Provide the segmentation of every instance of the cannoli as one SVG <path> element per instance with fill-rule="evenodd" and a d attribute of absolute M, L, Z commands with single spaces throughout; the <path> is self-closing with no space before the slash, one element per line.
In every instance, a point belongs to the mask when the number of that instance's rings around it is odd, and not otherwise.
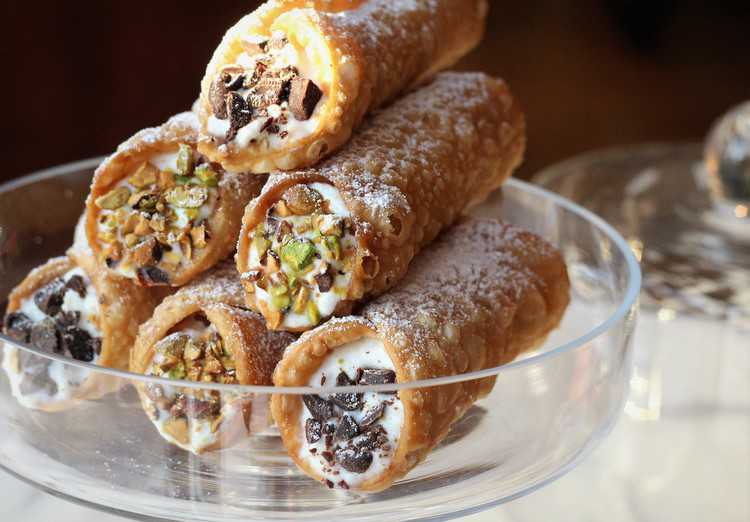
<path fill-rule="evenodd" d="M 253 200 L 245 211 L 236 260 L 247 292 L 247 305 L 263 314 L 270 328 L 304 332 L 332 315 L 348 314 L 356 301 L 383 293 L 401 279 L 414 255 L 470 206 L 485 199 L 489 192 L 498 187 L 521 161 L 525 143 L 524 120 L 505 83 L 482 74 L 442 73 L 430 84 L 410 94 L 368 120 L 344 149 L 321 165 L 305 171 L 273 174 L 259 197 Z"/>
<path fill-rule="evenodd" d="M 234 249 L 244 207 L 251 198 L 257 196 L 266 176 L 248 176 L 223 170 L 218 164 L 210 162 L 195 149 L 197 134 L 197 117 L 191 113 L 183 113 L 172 118 L 162 126 L 143 130 L 121 145 L 96 171 L 87 203 L 86 233 L 98 262 L 120 275 L 134 280 L 141 286 L 180 286 L 227 257 Z"/>
<path fill-rule="evenodd" d="M 136 337 L 139 324 L 149 317 L 156 304 L 154 296 L 147 289 L 136 286 L 129 280 L 114 276 L 105 270 L 99 269 L 78 234 L 78 239 L 67 257 L 58 257 L 33 270 L 10 295 L 3 327 L 4 334 L 20 343 L 29 344 L 47 353 L 63 355 L 76 360 L 122 370 L 127 370 L 130 350 Z M 44 411 L 61 411 L 83 399 L 94 400 L 119 387 L 119 380 L 109 375 L 94 374 L 88 369 L 35 355 L 6 344 L 3 351 L 3 368 L 8 376 L 13 394 L 23 406 Z"/>
<path fill-rule="evenodd" d="M 142 326 L 132 354 L 130 367 L 133 372 L 165 378 L 209 383 L 270 385 L 272 372 L 284 348 L 295 338 L 289 333 L 268 331 L 261 316 L 253 312 L 240 308 L 243 304 L 242 288 L 233 264 L 224 263 L 165 299 L 156 309 L 152 318 Z M 267 397 L 213 390 L 138 383 L 137 387 L 144 409 L 164 439 L 186 450 L 197 454 L 231 446 L 255 426 L 268 425 Z"/>
<path fill-rule="evenodd" d="M 308 167 L 345 144 L 365 113 L 392 99 L 403 90 L 420 83 L 438 71 L 451 65 L 475 46 L 482 36 L 488 5 L 487 0 L 420 0 L 396 3 L 391 0 L 350 1 L 306 0 L 271 0 L 243 18 L 227 32 L 208 65 L 201 87 L 200 108 L 201 130 L 200 151 L 227 168 L 258 173 Z"/>
<path fill-rule="evenodd" d="M 560 254 L 538 236 L 495 220 L 467 220 L 448 231 L 420 254 L 399 286 L 365 306 L 360 317 L 336 318 L 305 334 L 287 349 L 273 376 L 275 386 L 343 386 L 399 383 L 460 374 L 499 366 L 540 344 L 560 320 L 569 300 L 569 283 L 565 266 Z M 402 390 L 390 393 L 332 393 L 325 396 L 277 394 L 272 398 L 272 412 L 288 452 L 304 472 L 332 487 L 370 491 L 385 489 L 415 466 L 446 436 L 450 428 L 474 402 L 491 391 L 495 378 L 482 378 L 446 385 Z"/>

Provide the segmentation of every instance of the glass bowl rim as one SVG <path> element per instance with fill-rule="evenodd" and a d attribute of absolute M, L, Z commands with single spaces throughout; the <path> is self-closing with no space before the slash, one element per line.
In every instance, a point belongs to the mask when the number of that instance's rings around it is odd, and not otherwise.
<path fill-rule="evenodd" d="M 394 391 L 444 385 L 490 377 L 559 356 L 583 346 L 608 330 L 625 317 L 637 301 L 641 284 L 641 273 L 638 261 L 624 238 L 610 225 L 600 217 L 567 199 L 540 187 L 511 177 L 506 184 L 552 201 L 555 205 L 562 207 L 589 222 L 612 241 L 624 257 L 628 273 L 628 284 L 623 298 L 613 313 L 605 320 L 576 338 L 538 354 L 503 365 L 467 373 L 393 384 L 337 387 L 304 386 L 290 387 L 279 387 L 267 385 L 235 385 L 176 380 L 143 375 L 75 360 L 58 354 L 44 353 L 31 346 L 13 341 L 0 331 L 0 340 L 14 347 L 48 359 L 92 371 L 92 375 L 103 374 L 116 378 L 174 387 L 215 390 L 235 393 L 300 395 L 307 394 L 352 393 Z M 0 194 L 23 186 L 85 169 L 95 169 L 105 157 L 97 157 L 69 163 L 46 169 L 0 184 Z"/>

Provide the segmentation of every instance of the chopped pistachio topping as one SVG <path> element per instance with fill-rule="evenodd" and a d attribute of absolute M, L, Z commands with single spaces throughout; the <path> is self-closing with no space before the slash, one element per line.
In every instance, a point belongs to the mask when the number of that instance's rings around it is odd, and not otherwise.
<path fill-rule="evenodd" d="M 119 186 L 115 188 L 106 194 L 96 199 L 96 205 L 102 209 L 112 210 L 120 208 L 127 203 L 130 196 L 130 190 L 126 187 Z"/>
<path fill-rule="evenodd" d="M 313 244 L 309 240 L 295 238 L 284 244 L 281 248 L 281 259 L 298 271 L 303 269 L 310 264 L 316 250 Z"/>
<path fill-rule="evenodd" d="M 219 167 L 211 164 L 188 144 L 180 144 L 175 152 L 162 155 L 159 165 L 172 163 L 172 167 L 158 167 L 148 160 L 141 163 L 113 189 L 96 200 L 96 204 L 101 210 L 97 235 L 102 244 L 102 256 L 109 267 L 128 277 L 136 278 L 144 285 L 168 284 L 172 273 L 193 259 L 197 249 L 208 248 L 211 237 L 209 220 L 219 199 L 218 186 L 223 172 Z"/>
<path fill-rule="evenodd" d="M 334 313 L 337 303 L 348 295 L 353 271 L 357 258 L 357 245 L 353 223 L 349 216 L 333 213 L 331 209 L 339 209 L 344 205 L 340 199 L 329 200 L 330 191 L 319 192 L 314 185 L 294 185 L 269 209 L 266 220 L 251 232 L 251 242 L 248 257 L 248 270 L 243 276 L 247 289 L 260 301 L 266 303 L 266 318 L 272 328 L 286 327 L 293 328 L 314 326 Z"/>

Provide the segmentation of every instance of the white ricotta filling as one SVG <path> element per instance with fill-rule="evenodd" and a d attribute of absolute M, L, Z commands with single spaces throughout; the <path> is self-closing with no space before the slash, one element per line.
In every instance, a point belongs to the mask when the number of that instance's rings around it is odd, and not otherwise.
<path fill-rule="evenodd" d="M 328 252 L 317 243 L 313 243 L 319 256 L 314 257 L 311 266 L 301 277 L 310 289 L 310 300 L 315 303 L 322 320 L 331 316 L 339 302 L 347 296 L 352 277 L 351 272 L 346 270 L 343 259 L 336 260 L 331 257 Z M 308 186 L 320 193 L 332 214 L 326 214 L 332 219 L 336 217 L 349 217 L 350 213 L 339 192 L 334 186 L 326 183 L 315 182 Z M 285 314 L 281 326 L 285 328 L 303 328 L 314 325 L 305 313 L 298 313 L 290 308 Z M 327 266 L 331 267 L 335 275 L 332 287 L 328 292 L 320 292 L 315 277 L 326 272 Z M 261 253 L 252 241 L 248 254 L 247 266 L 252 270 L 261 266 Z M 356 237 L 348 231 L 340 239 L 341 251 L 356 248 Z M 270 307 L 272 299 L 270 293 L 255 284 L 255 298 Z M 282 219 L 294 225 L 310 219 L 310 216 L 289 216 Z M 311 229 L 301 234 L 294 233 L 295 237 L 312 241 L 318 233 Z M 282 261 L 281 268 L 288 277 L 294 274 L 295 270 Z M 251 239 L 254 233 L 250 231 L 249 235 Z"/>
<path fill-rule="evenodd" d="M 312 416 L 306 407 L 302 406 L 302 414 L 299 419 L 299 428 L 302 439 L 300 456 L 317 474 L 337 485 L 342 479 L 351 487 L 355 487 L 384 473 L 390 465 L 393 453 L 397 447 L 404 419 L 403 406 L 397 394 L 367 392 L 363 394 L 364 407 L 357 411 L 344 411 L 338 408 L 336 413 L 345 413 L 350 416 L 359 424 L 368 411 L 385 401 L 392 401 L 392 404 L 387 404 L 382 417 L 374 424 L 382 426 L 387 435 L 389 450 L 378 449 L 372 450 L 373 460 L 368 469 L 363 473 L 355 473 L 345 469 L 337 463 L 331 464 L 322 456 L 322 452 L 326 451 L 325 436 L 315 443 L 308 443 L 305 434 L 305 424 Z M 324 360 L 320 367 L 309 379 L 307 386 L 320 386 L 323 381 L 327 387 L 335 384 L 337 377 L 342 370 L 353 380 L 359 368 L 396 370 L 381 341 L 373 338 L 364 338 L 335 348 Z"/>
<path fill-rule="evenodd" d="M 19 403 L 28 408 L 35 409 L 69 400 L 74 396 L 77 390 L 90 374 L 89 370 L 55 360 L 51 360 L 47 370 L 47 376 L 57 387 L 56 393 L 52 394 L 46 387 L 27 394 L 21 393 L 21 386 L 25 372 L 19 361 L 20 351 L 6 343 L 3 350 L 3 360 L 2 367 L 8 376 L 12 393 Z M 99 304 L 95 289 L 84 271 L 77 267 L 65 273 L 62 277 L 66 282 L 72 277 L 77 275 L 83 278 L 87 295 L 83 298 L 72 289 L 68 289 L 64 294 L 61 312 L 80 312 L 80 321 L 78 326 L 95 338 L 101 338 L 101 333 L 98 327 Z M 18 311 L 24 314 L 33 322 L 39 322 L 48 317 L 35 303 L 32 296 L 22 301 Z M 95 354 L 91 364 L 97 364 L 101 354 Z"/>

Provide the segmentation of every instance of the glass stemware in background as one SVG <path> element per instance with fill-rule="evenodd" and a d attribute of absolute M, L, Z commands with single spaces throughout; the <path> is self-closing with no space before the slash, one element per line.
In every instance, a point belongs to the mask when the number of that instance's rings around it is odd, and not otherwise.
<path fill-rule="evenodd" d="M 501 513 L 511 520 L 535 520 L 554 512 L 556 520 L 661 521 L 665 520 L 743 522 L 750 520 L 750 302 L 750 102 L 732 111 L 714 126 L 704 147 L 698 144 L 651 144 L 591 153 L 552 167 L 539 174 L 537 182 L 599 214 L 625 236 L 642 265 L 641 315 L 635 336 L 635 367 L 626 412 L 612 435 L 587 463 L 570 476 L 533 496 L 505 506 Z"/>

